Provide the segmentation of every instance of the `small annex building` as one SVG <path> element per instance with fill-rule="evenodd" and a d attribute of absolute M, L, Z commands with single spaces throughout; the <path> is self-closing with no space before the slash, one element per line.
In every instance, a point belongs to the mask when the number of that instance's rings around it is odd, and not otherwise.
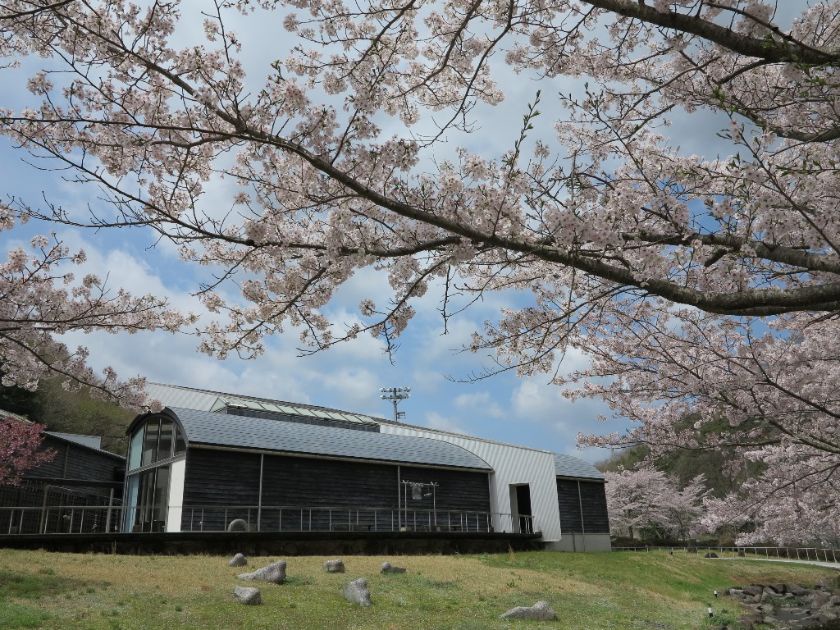
<path fill-rule="evenodd" d="M 610 549 L 603 476 L 591 465 L 575 457 L 406 424 L 340 410 L 185 387 L 153 384 L 148 386 L 149 396 L 167 406 L 162 412 L 139 415 L 128 429 L 130 445 L 127 459 L 123 527 L 126 532 L 160 531 L 171 532 L 242 530 L 257 531 L 411 531 L 539 533 L 548 548 L 595 551 Z"/>
<path fill-rule="evenodd" d="M 124 456 L 103 450 L 100 436 L 44 431 L 39 451 L 52 451 L 54 457 L 26 471 L 19 485 L 0 487 L 0 533 L 11 534 L 98 532 L 118 531 L 120 527 L 119 518 L 119 507 L 123 491 L 123 479 L 126 465 Z M 30 419 L 0 409 L 0 418 L 31 424 Z M 84 509 L 89 506 L 106 506 L 100 509 Z"/>

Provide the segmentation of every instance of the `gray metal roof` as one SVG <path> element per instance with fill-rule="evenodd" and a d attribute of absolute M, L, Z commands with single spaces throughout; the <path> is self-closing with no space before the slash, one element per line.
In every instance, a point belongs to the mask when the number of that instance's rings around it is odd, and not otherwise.
<path fill-rule="evenodd" d="M 103 450 L 101 444 L 101 436 L 68 433 L 62 432 L 48 431 L 47 434 L 57 437 L 77 443 L 84 446 L 98 450 Z"/>
<path fill-rule="evenodd" d="M 307 425 L 273 419 L 242 416 L 175 407 L 170 407 L 181 423 L 189 443 L 359 459 L 485 470 L 492 469 L 483 459 L 458 446 L 441 440 L 315 425 Z"/>
<path fill-rule="evenodd" d="M 226 407 L 238 407 L 307 418 L 320 418 L 367 425 L 375 425 L 379 420 L 371 416 L 320 406 L 299 403 L 295 403 L 252 396 L 234 394 L 181 386 L 147 383 L 146 391 L 150 399 L 161 401 L 165 406 L 214 411 L 222 410 Z"/>
<path fill-rule="evenodd" d="M 555 471 L 556 476 L 583 478 L 589 478 L 603 480 L 605 476 L 591 464 L 578 458 L 569 455 L 554 453 Z"/>

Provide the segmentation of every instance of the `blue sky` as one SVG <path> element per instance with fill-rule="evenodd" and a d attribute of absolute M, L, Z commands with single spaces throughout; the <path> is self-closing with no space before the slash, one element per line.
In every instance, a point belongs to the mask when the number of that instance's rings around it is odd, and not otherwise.
<path fill-rule="evenodd" d="M 500 308 L 522 302 L 521 295 L 492 295 L 450 322 L 450 333 L 444 336 L 438 308 L 439 293 L 432 291 L 413 304 L 418 314 L 402 337 L 392 365 L 379 341 L 366 336 L 313 356 L 298 357 L 296 332 L 270 338 L 265 355 L 256 359 L 219 361 L 197 353 L 195 336 L 144 333 L 112 336 L 105 333 L 67 336 L 67 344 L 89 346 L 93 367 L 113 366 L 121 376 L 143 375 L 150 380 L 329 406 L 384 416 L 391 414 L 390 403 L 379 399 L 379 387 L 411 386 L 413 396 L 401 405 L 408 422 L 561 452 L 575 453 L 594 461 L 607 455 L 599 450 L 576 451 L 576 433 L 618 430 L 623 422 L 598 423 L 597 417 L 610 414 L 603 402 L 587 400 L 572 402 L 564 398 L 559 388 L 548 384 L 549 375 L 521 379 L 511 372 L 477 382 L 459 382 L 489 365 L 488 357 L 458 351 L 484 320 L 497 318 Z M 33 234 L 58 231 L 58 236 L 72 247 L 86 249 L 89 270 L 110 278 L 110 283 L 138 294 L 148 292 L 168 297 L 174 307 L 199 312 L 199 302 L 191 295 L 207 272 L 180 262 L 173 247 L 165 242 L 156 246 L 152 234 L 138 230 L 86 231 L 33 223 L 0 235 L 0 250 L 27 241 Z M 518 135 L 522 113 L 538 87 L 543 89 L 543 115 L 535 132 L 550 139 L 553 120 L 550 93 L 575 91 L 580 83 L 559 80 L 542 85 L 513 75 L 507 68 L 498 67 L 499 78 L 508 99 L 496 108 L 484 107 L 477 112 L 482 126 L 471 136 L 450 139 L 435 157 L 451 155 L 459 144 L 495 157 L 510 147 Z M 37 204 L 42 196 L 69 207 L 82 209 L 87 202 L 96 203 L 96 191 L 63 181 L 58 173 L 41 172 L 23 162 L 27 156 L 0 139 L 0 167 L 5 185 L 0 192 Z M 282 56 L 289 42 L 281 40 L 276 51 L 250 42 L 278 41 L 283 15 L 268 19 L 246 20 L 234 27 L 245 43 L 243 57 L 256 82 L 263 76 L 271 60 Z M 688 153 L 717 154 L 723 147 L 714 133 L 727 125 L 721 118 L 702 113 L 693 115 L 689 125 L 678 115 L 670 132 L 675 145 Z M 371 270 L 356 275 L 336 296 L 326 314 L 338 324 L 355 318 L 361 298 L 387 294 L 384 277 Z M 0 73 L 1 105 L 15 107 L 21 105 L 20 71 Z M 572 370 L 586 366 L 587 357 L 570 352 L 561 369 Z M 229 194 L 226 182 L 213 182 L 209 197 L 222 198 Z M 182 37 L 189 39 L 201 25 L 186 20 Z"/>

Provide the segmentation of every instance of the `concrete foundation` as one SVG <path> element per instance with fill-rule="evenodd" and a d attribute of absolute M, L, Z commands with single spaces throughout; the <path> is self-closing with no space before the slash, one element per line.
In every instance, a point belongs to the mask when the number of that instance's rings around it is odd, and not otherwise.
<path fill-rule="evenodd" d="M 564 534 L 559 541 L 545 542 L 545 549 L 555 551 L 580 552 L 606 552 L 611 551 L 611 543 L 609 534 Z"/>

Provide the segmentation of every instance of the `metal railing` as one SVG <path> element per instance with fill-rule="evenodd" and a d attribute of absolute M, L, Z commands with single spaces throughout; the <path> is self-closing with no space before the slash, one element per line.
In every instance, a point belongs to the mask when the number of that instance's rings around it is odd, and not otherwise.
<path fill-rule="evenodd" d="M 122 508 L 117 505 L 53 505 L 44 507 L 0 507 L 0 533 L 11 534 L 86 533 L 116 532 L 120 530 Z"/>
<path fill-rule="evenodd" d="M 386 508 L 351 508 L 336 506 L 185 505 L 123 507 L 119 505 L 52 505 L 48 506 L 0 507 L 0 534 L 45 534 L 112 533 L 122 531 L 141 533 L 172 531 L 197 532 L 241 531 L 264 532 L 415 532 L 476 533 L 505 532 L 532 534 L 538 533 L 533 516 L 466 510 Z"/>
<path fill-rule="evenodd" d="M 779 559 L 802 560 L 835 563 L 840 563 L 840 548 L 762 546 L 656 546 L 644 545 L 642 546 L 612 547 L 612 551 L 640 551 L 699 552 L 714 552 L 720 557 L 748 557 L 770 559 Z"/>
<path fill-rule="evenodd" d="M 225 531 L 240 529 L 251 531 L 286 532 L 333 532 L 344 531 L 367 532 L 425 531 L 434 532 L 493 532 L 493 518 L 489 512 L 456 510 L 435 510 L 376 508 L 350 508 L 338 506 L 272 506 L 236 505 L 228 506 L 206 505 L 179 506 L 182 514 L 182 531 Z"/>

